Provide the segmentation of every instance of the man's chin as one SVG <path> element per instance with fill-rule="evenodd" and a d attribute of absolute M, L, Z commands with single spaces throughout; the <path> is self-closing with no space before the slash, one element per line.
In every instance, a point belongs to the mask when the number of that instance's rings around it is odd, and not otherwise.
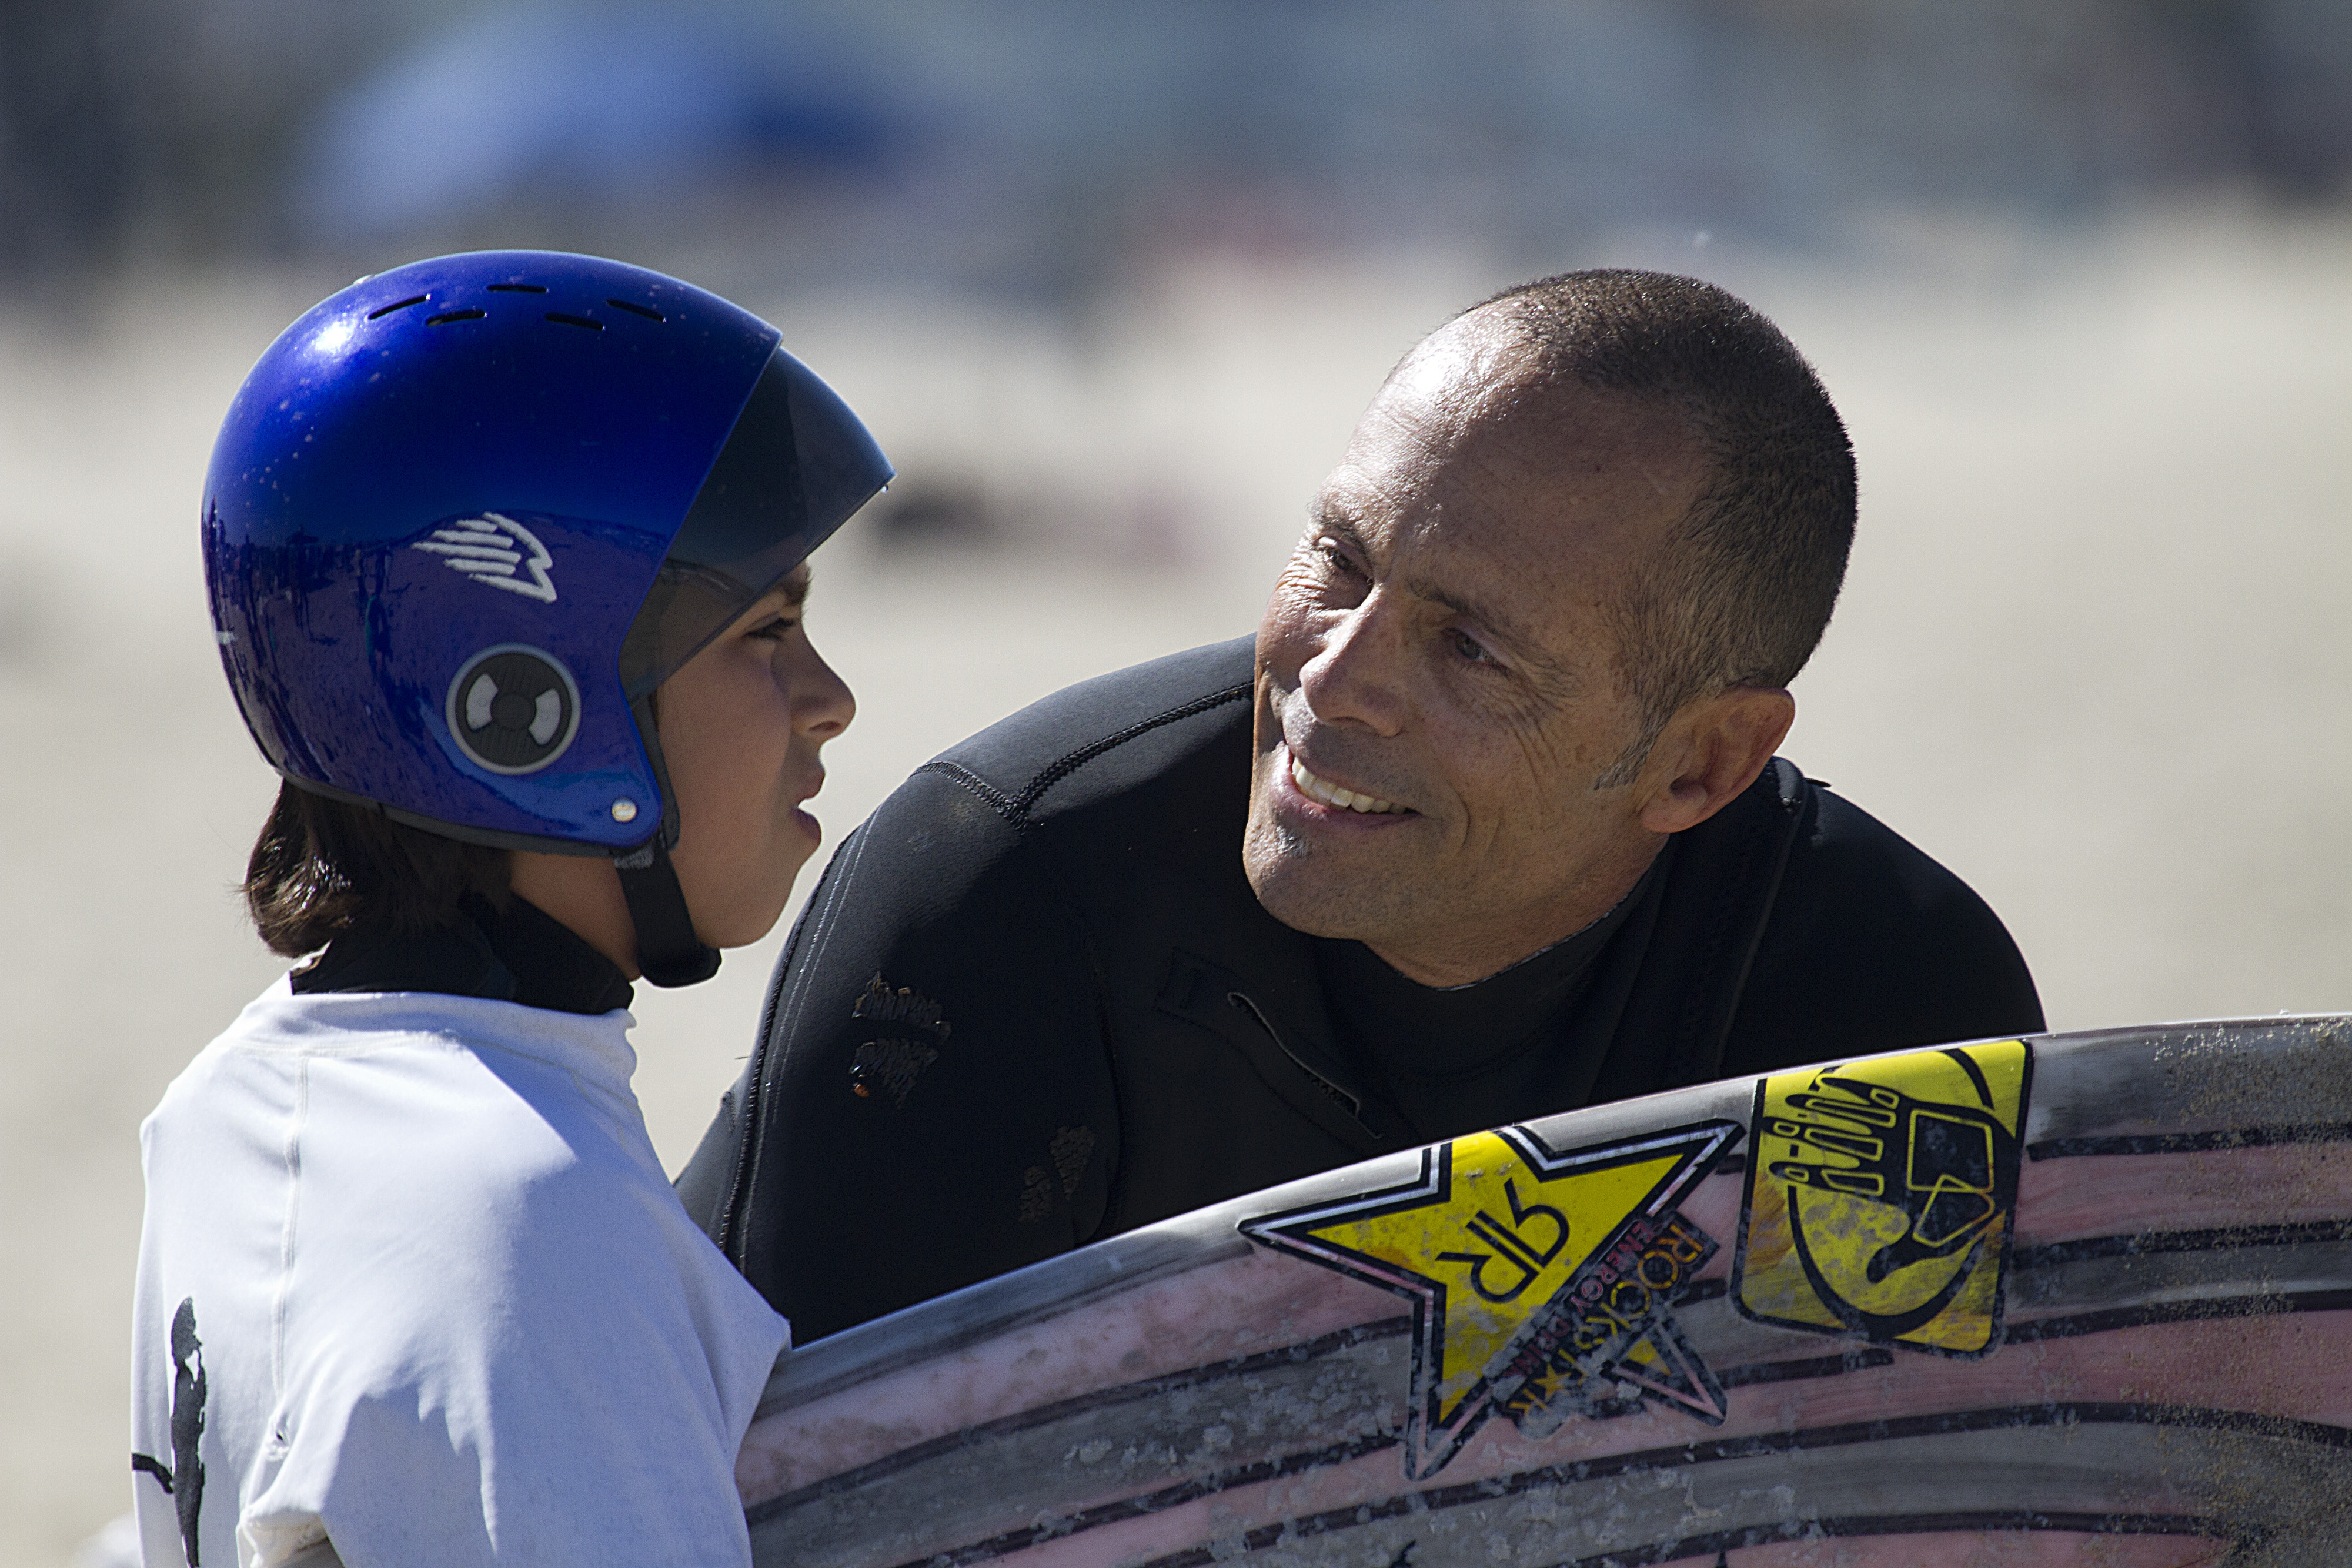
<path fill-rule="evenodd" d="M 1244 872 L 1263 908 L 1284 925 L 1308 936 L 1362 940 L 1376 939 L 1394 924 L 1381 916 L 1391 914 L 1400 878 L 1390 866 L 1365 864 L 1361 856 L 1346 852 L 1348 847 L 1317 844 L 1286 825 L 1265 820 L 1264 811 L 1254 811 L 1244 843 Z"/>

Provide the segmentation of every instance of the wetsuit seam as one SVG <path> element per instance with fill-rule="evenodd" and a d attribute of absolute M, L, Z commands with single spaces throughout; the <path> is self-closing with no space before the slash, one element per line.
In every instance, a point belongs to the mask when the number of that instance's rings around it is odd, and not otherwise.
<path fill-rule="evenodd" d="M 1727 1042 L 1756 947 L 1777 897 L 1778 866 L 1762 893 L 1759 906 L 1748 914 L 1746 949 L 1735 956 L 1730 952 L 1741 912 L 1738 893 L 1753 885 L 1760 869 L 1758 862 L 1774 837 L 1785 841 L 1801 808 L 1801 800 L 1783 800 L 1775 778 L 1769 815 L 1757 830 L 1744 835 L 1730 875 L 1725 879 L 1734 895 L 1720 900 L 1699 967 L 1700 982 L 1689 989 L 1680 1030 L 1681 1059 L 1677 1065 L 1685 1077 L 1697 1071 L 1703 1082 L 1721 1062 L 1720 1044 Z M 1712 1020 L 1719 1047 L 1710 1054 L 1705 1038 Z"/>
<path fill-rule="evenodd" d="M 1285 1059 L 1304 1074 L 1319 1092 L 1341 1109 L 1375 1142 L 1388 1142 L 1387 1137 L 1369 1124 L 1363 1116 L 1364 1097 L 1351 1092 L 1312 1066 L 1292 1048 L 1254 998 L 1238 989 L 1227 992 L 1227 1002 L 1254 1019 Z"/>
<path fill-rule="evenodd" d="M 815 965 L 796 974 L 792 1002 L 784 1002 L 782 986 L 773 988 L 762 1013 L 761 1030 L 745 1077 L 744 1103 L 737 1109 L 743 1135 L 717 1240 L 720 1250 L 748 1278 L 748 1239 L 738 1237 L 741 1210 L 750 1195 L 764 1128 L 759 1120 L 764 1098 L 763 1079 L 768 1064 L 775 1020 L 801 1004 Z M 779 965 L 779 973 L 788 973 L 804 931 L 816 931 L 815 946 L 824 945 L 824 912 L 839 902 L 830 866 L 794 925 Z M 840 886 L 845 888 L 853 876 L 867 839 L 863 826 L 852 832 L 835 860 L 841 867 Z"/>
<path fill-rule="evenodd" d="M 1785 822 L 1776 823 L 1763 893 L 1727 988 L 1727 999 L 1721 1027 L 1721 1045 L 1713 1061 L 1706 1064 L 1708 1078 L 1718 1076 L 1739 1016 L 1746 987 L 1777 905 L 1779 891 L 1786 877 L 1789 857 L 1798 838 L 1802 834 L 1809 809 L 1817 810 L 1818 787 L 1800 775 L 1801 786 L 1794 797 L 1783 797 L 1778 803 Z"/>
<path fill-rule="evenodd" d="M 1703 1051 L 1701 1039 L 1707 1026 L 1707 1016 L 1719 1002 L 1716 988 L 1710 983 L 1720 977 L 1722 955 L 1739 911 L 1740 893 L 1746 889 L 1759 834 L 1752 831 L 1742 833 L 1738 852 L 1723 882 L 1727 896 L 1719 896 L 1695 972 L 1697 981 L 1687 989 L 1677 1029 L 1675 1069 L 1678 1076 L 1686 1076 Z"/>
<path fill-rule="evenodd" d="M 936 758 L 915 771 L 938 775 L 975 795 L 1016 828 L 1028 828 L 1031 810 L 1054 786 L 1092 759 L 1164 726 L 1202 714 L 1251 695 L 1255 686 L 1244 683 L 1203 695 L 1066 752 L 1035 774 L 1017 797 L 1007 794 L 965 766 L 950 758 Z"/>
<path fill-rule="evenodd" d="M 1028 826 L 1025 811 L 1021 804 L 960 764 L 943 759 L 936 759 L 918 768 L 916 774 L 934 774 L 976 796 L 1017 830 Z"/>
<path fill-rule="evenodd" d="M 1025 818 L 1029 810 L 1054 786 L 1090 760 L 1153 730 L 1249 696 L 1254 690 L 1254 684 L 1241 684 L 1196 697 L 1066 753 L 1037 774 L 1012 803 Z"/>
<path fill-rule="evenodd" d="M 1090 934 L 1097 924 L 1081 917 L 1082 898 L 1075 892 L 1059 852 L 1060 837 L 1040 830 L 1035 839 L 1041 863 L 1048 870 L 1052 904 L 1089 977 L 1098 1050 L 1109 1100 L 1108 1112 L 1112 1130 L 1111 1149 L 1105 1155 L 1104 1196 L 1100 1211 L 1086 1237 L 1078 1237 L 1074 1203 L 1071 1213 L 1073 1246 L 1082 1246 L 1104 1235 L 1121 1198 L 1128 1143 L 1124 1103 L 1109 1003 L 1109 987 Z M 1025 830 L 1026 821 L 1014 824 Z"/>

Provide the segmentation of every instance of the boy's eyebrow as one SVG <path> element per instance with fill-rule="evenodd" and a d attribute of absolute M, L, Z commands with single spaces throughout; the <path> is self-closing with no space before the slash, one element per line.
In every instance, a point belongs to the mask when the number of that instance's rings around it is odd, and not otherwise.
<path fill-rule="evenodd" d="M 778 584 L 774 591 L 782 593 L 784 605 L 788 608 L 799 608 L 806 602 L 813 581 L 813 570 L 805 566 L 797 569 Z"/>

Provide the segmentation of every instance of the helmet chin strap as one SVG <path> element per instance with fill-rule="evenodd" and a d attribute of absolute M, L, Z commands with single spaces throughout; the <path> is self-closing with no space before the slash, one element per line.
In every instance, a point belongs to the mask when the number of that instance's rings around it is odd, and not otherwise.
<path fill-rule="evenodd" d="M 720 953 L 700 940 L 668 852 L 679 834 L 678 810 L 658 741 L 649 699 L 642 698 L 632 705 L 639 732 L 652 763 L 662 802 L 662 820 L 657 832 L 634 850 L 615 853 L 612 858 L 636 934 L 640 973 L 648 983 L 664 989 L 688 986 L 711 978 L 720 965 Z"/>
<path fill-rule="evenodd" d="M 720 965 L 720 953 L 700 940 L 667 850 L 659 834 L 634 851 L 613 859 L 637 937 L 639 968 L 645 980 L 656 987 L 669 988 L 693 985 L 712 977 Z"/>

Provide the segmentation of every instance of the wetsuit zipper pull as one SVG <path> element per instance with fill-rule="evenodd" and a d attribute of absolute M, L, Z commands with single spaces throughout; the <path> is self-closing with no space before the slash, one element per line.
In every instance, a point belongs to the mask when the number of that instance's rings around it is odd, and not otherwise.
<path fill-rule="evenodd" d="M 1314 1082 L 1320 1091 L 1343 1108 L 1374 1141 L 1386 1142 L 1385 1137 L 1370 1124 L 1363 1116 L 1361 1099 L 1310 1065 L 1298 1052 L 1292 1049 L 1253 998 L 1238 990 L 1227 992 L 1227 1003 L 1253 1019 L 1286 1058 Z"/>

